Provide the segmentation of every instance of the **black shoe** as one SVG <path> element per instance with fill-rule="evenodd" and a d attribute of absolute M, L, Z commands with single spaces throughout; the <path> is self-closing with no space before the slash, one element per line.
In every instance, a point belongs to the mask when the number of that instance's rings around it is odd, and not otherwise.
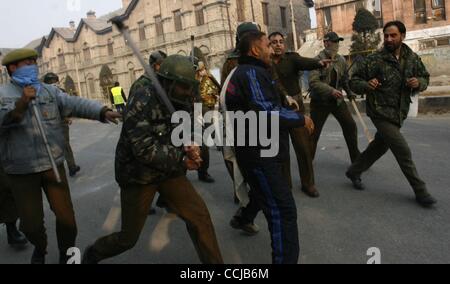
<path fill-rule="evenodd" d="M 320 195 L 318 191 L 315 186 L 310 186 L 312 187 L 303 187 L 301 188 L 302 192 L 303 192 L 308 196 L 312 198 L 316 198 L 320 197 Z"/>
<path fill-rule="evenodd" d="M 417 195 L 416 198 L 417 203 L 426 208 L 430 208 L 431 207 L 438 202 L 438 201 L 429 194 L 424 194 L 426 195 Z"/>
<path fill-rule="evenodd" d="M 94 250 L 92 245 L 87 247 L 83 255 L 81 264 L 98 264 L 100 260 L 95 256 Z"/>
<path fill-rule="evenodd" d="M 78 166 L 77 166 L 73 169 L 69 169 L 69 176 L 72 177 L 73 177 L 82 169 Z"/>
<path fill-rule="evenodd" d="M 35 247 L 31 260 L 31 264 L 45 264 L 45 253 L 43 253 L 39 252 Z"/>
<path fill-rule="evenodd" d="M 365 189 L 365 188 L 364 184 L 363 184 L 360 176 L 357 176 L 353 175 L 349 172 L 347 172 L 346 175 L 352 182 L 353 186 L 356 190 L 360 190 L 361 191 Z"/>
<path fill-rule="evenodd" d="M 207 173 L 199 173 L 199 180 L 206 183 L 213 183 L 216 181 Z"/>
<path fill-rule="evenodd" d="M 18 245 L 20 246 L 25 245 L 29 242 L 28 241 L 24 235 L 18 230 L 15 223 L 6 223 L 7 232 L 7 236 L 8 244 L 12 246 L 14 246 Z"/>
<path fill-rule="evenodd" d="M 259 227 L 256 225 L 252 223 L 249 223 L 245 224 L 240 221 L 238 217 L 234 216 L 230 222 L 230 226 L 235 229 L 244 231 L 247 235 L 252 236 L 253 236 L 259 233 Z"/>

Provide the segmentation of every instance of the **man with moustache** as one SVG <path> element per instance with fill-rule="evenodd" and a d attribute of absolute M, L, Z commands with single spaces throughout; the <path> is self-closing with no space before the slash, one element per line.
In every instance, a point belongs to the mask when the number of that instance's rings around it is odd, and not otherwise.
<path fill-rule="evenodd" d="M 300 75 L 302 71 L 321 69 L 329 64 L 332 61 L 328 59 L 316 59 L 301 57 L 297 52 L 286 52 L 286 48 L 284 35 L 279 32 L 274 32 L 269 37 L 274 53 L 272 57 L 272 61 L 275 73 L 273 77 L 277 78 L 277 83 L 285 89 L 288 95 L 286 99 L 290 105 L 293 99 L 297 103 L 299 112 L 304 115 L 305 110 L 300 83 Z M 315 186 L 312 149 L 313 147 L 311 136 L 304 128 L 294 128 L 290 130 L 290 134 L 296 154 L 302 183 L 301 189 L 304 193 L 313 198 L 319 197 L 319 193 Z M 288 158 L 284 166 L 285 175 L 290 178 L 290 162 Z"/>
<path fill-rule="evenodd" d="M 350 83 L 351 90 L 359 94 L 367 94 L 367 113 L 377 129 L 375 139 L 347 171 L 346 175 L 352 182 L 355 189 L 364 190 L 360 175 L 366 171 L 390 149 L 393 153 L 402 171 L 408 180 L 414 191 L 417 203 L 424 207 L 430 207 L 437 202 L 428 191 L 425 183 L 419 176 L 415 165 L 412 159 L 412 153 L 406 140 L 400 131 L 408 114 L 411 102 L 411 97 L 427 89 L 430 76 L 420 58 L 403 42 L 406 36 L 406 27 L 401 21 L 393 21 L 386 24 L 383 29 L 384 37 L 384 48 L 374 54 L 370 55 L 362 62 L 357 65 Z"/>

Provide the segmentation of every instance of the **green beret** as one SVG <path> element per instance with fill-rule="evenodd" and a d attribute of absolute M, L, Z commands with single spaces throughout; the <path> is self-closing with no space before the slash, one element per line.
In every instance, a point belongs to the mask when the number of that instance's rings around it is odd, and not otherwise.
<path fill-rule="evenodd" d="M 38 52 L 32 49 L 16 49 L 5 56 L 2 61 L 2 65 L 6 66 L 10 64 L 14 63 L 27 59 L 33 58 L 37 59 L 38 57 Z"/>

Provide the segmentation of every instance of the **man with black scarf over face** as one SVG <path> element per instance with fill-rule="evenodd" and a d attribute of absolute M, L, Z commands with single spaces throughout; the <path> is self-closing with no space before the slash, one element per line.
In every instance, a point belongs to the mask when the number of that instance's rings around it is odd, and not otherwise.
<path fill-rule="evenodd" d="M 310 76 L 311 104 L 311 116 L 315 125 L 315 130 L 313 136 L 313 156 L 315 156 L 317 149 L 317 145 L 320 138 L 323 127 L 330 114 L 336 118 L 342 128 L 352 163 L 356 161 L 360 154 L 358 146 L 358 131 L 357 126 L 347 105 L 344 99 L 343 90 L 345 90 L 348 100 L 354 100 L 355 96 L 349 86 L 349 81 L 348 68 L 344 57 L 338 54 L 340 42 L 345 40 L 334 32 L 330 32 L 325 35 L 323 40 L 325 49 L 318 55 L 318 59 L 330 59 L 334 62 L 327 68 L 311 71 Z"/>
<path fill-rule="evenodd" d="M 83 260 L 83 264 L 93 264 L 105 259 L 113 257 L 133 248 L 138 240 L 156 192 L 160 194 L 171 210 L 186 222 L 187 228 L 202 263 L 213 264 L 223 264 L 222 258 L 209 212 L 204 202 L 185 175 L 186 170 L 197 170 L 201 164 L 200 151 L 199 146 L 176 147 L 172 145 L 171 138 L 172 127 L 171 120 L 171 114 L 160 100 L 150 79 L 143 75 L 131 88 L 127 112 L 124 118 L 123 128 L 116 152 L 116 179 L 121 188 L 122 228 L 120 232 L 101 238 L 86 250 Z M 191 110 L 198 85 L 196 80 L 194 66 L 187 56 L 174 55 L 166 58 L 162 64 L 158 73 L 158 79 L 177 110 Z"/>

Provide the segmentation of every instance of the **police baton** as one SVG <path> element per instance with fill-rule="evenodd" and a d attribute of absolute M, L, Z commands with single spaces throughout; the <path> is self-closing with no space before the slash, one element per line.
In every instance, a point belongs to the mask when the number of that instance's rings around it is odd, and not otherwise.
<path fill-rule="evenodd" d="M 32 100 L 32 109 L 35 117 L 37 121 L 39 130 L 47 151 L 51 164 L 54 173 L 56 177 L 56 181 L 60 183 L 62 182 L 61 177 L 54 158 L 52 154 L 50 145 L 48 141 L 47 137 L 41 118 L 40 113 L 37 107 L 36 102 L 35 100 Z"/>
<path fill-rule="evenodd" d="M 130 47 L 133 53 L 137 58 L 139 62 L 145 70 L 146 74 L 152 82 L 156 90 L 157 94 L 172 115 L 175 111 L 175 108 L 169 99 L 165 91 L 162 87 L 155 74 L 151 67 L 147 64 L 141 54 L 139 49 L 131 38 L 128 29 L 126 29 L 122 20 L 120 16 L 117 16 L 110 20 L 118 29 L 123 36 L 126 44 Z"/>
<path fill-rule="evenodd" d="M 350 100 L 355 111 L 362 126 L 364 130 L 365 135 L 369 142 L 370 144 L 374 139 L 367 126 L 363 119 L 361 114 L 358 108 L 354 99 L 353 99 L 351 100 Z"/>

